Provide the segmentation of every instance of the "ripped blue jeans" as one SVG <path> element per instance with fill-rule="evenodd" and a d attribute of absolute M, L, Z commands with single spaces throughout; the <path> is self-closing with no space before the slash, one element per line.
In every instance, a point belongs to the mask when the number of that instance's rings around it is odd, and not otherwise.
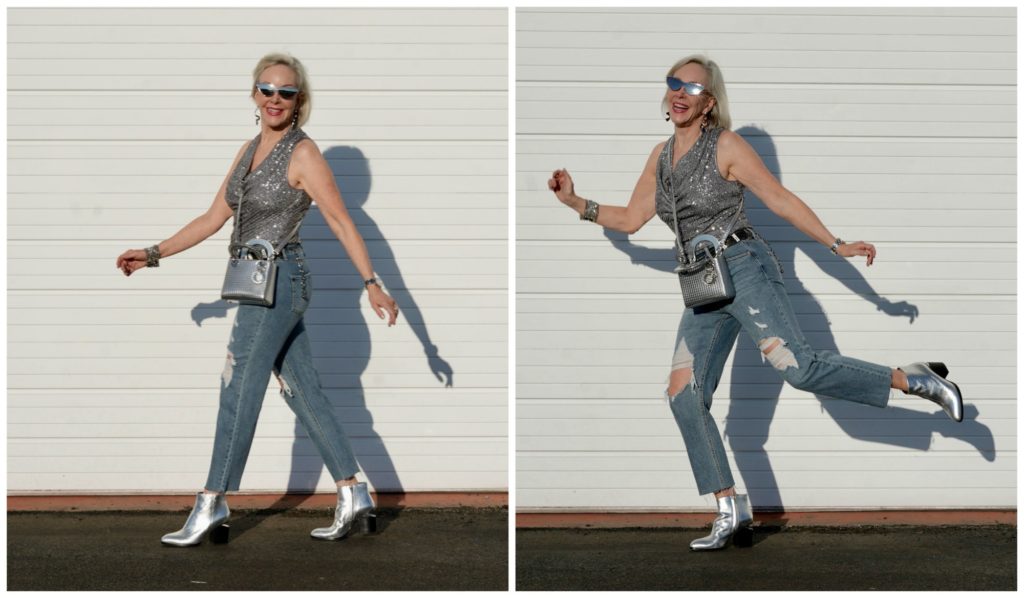
<path fill-rule="evenodd" d="M 359 471 L 348 439 L 329 400 L 323 392 L 313 362 L 310 342 L 303 319 L 311 297 L 311 279 L 301 244 L 286 245 L 279 260 L 274 306 L 238 305 L 221 382 L 220 402 L 211 465 L 205 488 L 211 492 L 237 491 L 254 436 L 257 421 L 272 372 L 281 379 L 282 395 L 318 450 L 335 481 L 351 477 Z"/>
<path fill-rule="evenodd" d="M 672 370 L 689 369 L 693 372 L 687 385 L 669 400 L 673 414 L 683 436 L 699 493 L 706 494 L 730 488 L 734 483 L 720 433 L 710 413 L 712 396 L 718 385 L 725 364 L 741 328 L 753 339 L 768 361 L 790 385 L 800 390 L 882 408 L 887 405 L 892 377 L 892 368 L 841 356 L 833 352 L 813 350 L 807 343 L 798 325 L 784 285 L 780 268 L 769 246 L 760 239 L 749 239 L 728 247 L 725 252 L 736 293 L 734 300 L 685 310 L 680 324 L 672 366 Z"/>

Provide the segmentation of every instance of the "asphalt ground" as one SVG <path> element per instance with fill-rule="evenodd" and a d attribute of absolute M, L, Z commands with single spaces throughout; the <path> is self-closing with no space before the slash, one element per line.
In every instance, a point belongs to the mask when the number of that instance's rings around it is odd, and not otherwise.
<path fill-rule="evenodd" d="M 312 528 L 330 525 L 332 514 L 330 510 L 232 511 L 230 542 L 181 548 L 163 546 L 160 536 L 182 527 L 188 512 L 127 512 L 67 513 L 7 512 L 7 589 L 12 590 L 493 590 L 508 590 L 508 511 L 506 509 L 383 509 L 378 514 L 378 534 L 352 536 L 336 542 L 317 541 L 308 535 Z"/>
<path fill-rule="evenodd" d="M 678 590 L 701 591 L 732 590 L 807 590 L 830 591 L 867 590 L 1017 590 L 1017 550 L 1015 525 L 958 527 L 761 528 L 757 528 L 752 548 L 729 547 L 715 552 L 690 552 L 688 542 L 706 534 L 707 530 L 677 529 L 521 529 L 517 531 L 516 590 Z"/>

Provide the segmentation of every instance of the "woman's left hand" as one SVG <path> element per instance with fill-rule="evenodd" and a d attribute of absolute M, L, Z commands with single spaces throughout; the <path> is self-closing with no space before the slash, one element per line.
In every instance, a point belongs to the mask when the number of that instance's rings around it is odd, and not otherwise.
<path fill-rule="evenodd" d="M 385 319 L 387 313 L 388 323 L 389 327 L 395 324 L 398 316 L 398 309 L 396 301 L 388 295 L 376 284 L 370 284 L 367 288 L 368 290 L 370 303 L 375 312 L 381 319 Z"/>
<path fill-rule="evenodd" d="M 858 242 L 844 243 L 837 248 L 837 254 L 843 257 L 848 258 L 859 255 L 863 256 L 867 256 L 867 266 L 871 266 L 876 255 L 876 250 L 874 245 L 859 240 Z"/>

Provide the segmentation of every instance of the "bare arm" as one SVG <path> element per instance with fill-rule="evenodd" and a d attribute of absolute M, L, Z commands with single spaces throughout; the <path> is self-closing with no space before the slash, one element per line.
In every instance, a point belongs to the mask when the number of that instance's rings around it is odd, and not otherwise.
<path fill-rule="evenodd" d="M 316 203 L 327 224 L 344 248 L 363 280 L 373 278 L 373 268 L 365 243 L 345 207 L 330 167 L 312 140 L 305 140 L 296 145 L 289 170 L 289 178 L 296 187 L 304 189 Z M 385 309 L 390 317 L 387 325 L 393 325 L 397 317 L 397 304 L 377 285 L 372 284 L 367 287 L 371 305 L 378 316 L 383 319 Z"/>
<path fill-rule="evenodd" d="M 606 228 L 631 234 L 635 233 L 655 215 L 656 176 L 657 160 L 665 143 L 661 143 L 654 148 L 635 186 L 628 204 L 624 207 L 602 204 L 599 209 L 596 223 Z M 586 205 L 586 200 L 575 194 L 573 182 L 567 170 L 559 170 L 554 172 L 548 183 L 549 188 L 554 192 L 560 201 L 582 215 Z"/>
<path fill-rule="evenodd" d="M 165 258 L 184 251 L 198 244 L 220 230 L 226 221 L 232 217 L 232 211 L 226 200 L 226 190 L 228 181 L 247 145 L 246 143 L 238 152 L 211 205 L 206 212 L 187 224 L 171 237 L 158 244 L 161 257 Z M 146 265 L 146 255 L 144 250 L 128 250 L 117 258 L 117 266 L 127 276 Z"/>
<path fill-rule="evenodd" d="M 787 221 L 811 238 L 830 248 L 836 239 L 807 204 L 781 184 L 764 165 L 760 158 L 751 146 L 739 135 L 730 131 L 723 131 L 719 140 L 718 153 L 719 159 L 728 179 L 738 181 L 751 190 L 774 213 Z M 876 253 L 875 246 L 859 241 L 840 245 L 838 253 L 844 257 L 859 255 L 867 256 L 867 265 L 872 265 Z"/>

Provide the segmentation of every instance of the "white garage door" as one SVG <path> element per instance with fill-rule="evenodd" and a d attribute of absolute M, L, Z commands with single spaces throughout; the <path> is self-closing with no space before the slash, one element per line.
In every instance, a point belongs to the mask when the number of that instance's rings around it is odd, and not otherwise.
<path fill-rule="evenodd" d="M 53 9 L 11 9 L 8 13 L 8 489 L 13 493 L 194 491 L 206 481 L 225 349 L 235 309 L 219 299 L 230 224 L 204 244 L 127 279 L 113 267 L 117 254 L 165 239 L 208 207 L 239 145 L 257 134 L 248 92 L 254 63 L 267 52 L 288 51 L 303 60 L 312 80 L 314 109 L 306 129 L 329 160 L 349 209 L 367 243 L 377 272 L 404 312 L 398 327 L 389 330 L 369 309 L 357 274 L 314 206 L 301 231 L 317 288 L 307 319 L 322 383 L 350 435 L 367 478 L 378 490 L 504 490 L 507 486 L 507 134 L 508 14 L 506 9 Z M 333 489 L 321 460 L 273 384 L 269 389 L 241 490 Z"/>

